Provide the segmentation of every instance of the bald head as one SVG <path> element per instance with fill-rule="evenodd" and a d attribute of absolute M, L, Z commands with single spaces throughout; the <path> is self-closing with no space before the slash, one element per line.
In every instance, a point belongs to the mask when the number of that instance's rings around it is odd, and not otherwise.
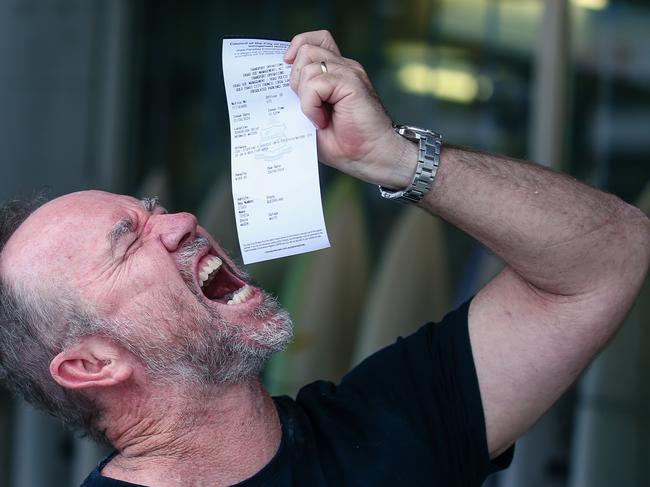
<path fill-rule="evenodd" d="M 42 206 L 32 213 L 20 226 L 11 237 L 0 255 L 0 273 L 7 282 L 20 288 L 33 289 L 43 292 L 48 289 L 79 288 L 81 277 L 91 271 L 86 263 L 96 256 L 107 253 L 108 248 L 101 245 L 107 235 L 105 225 L 109 225 L 118 217 L 113 215 L 116 211 L 112 205 L 115 200 L 124 200 L 126 204 L 137 205 L 137 199 L 96 191 L 83 191 L 62 196 Z"/>

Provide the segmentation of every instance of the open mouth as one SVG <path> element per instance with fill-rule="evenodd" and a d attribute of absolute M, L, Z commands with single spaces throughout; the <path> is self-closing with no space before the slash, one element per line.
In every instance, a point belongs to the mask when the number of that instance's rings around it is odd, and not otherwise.
<path fill-rule="evenodd" d="M 201 259 L 198 264 L 198 275 L 200 288 L 206 298 L 212 301 L 229 305 L 239 304 L 245 302 L 253 293 L 253 288 L 236 276 L 218 256 L 212 254 L 208 254 Z"/>

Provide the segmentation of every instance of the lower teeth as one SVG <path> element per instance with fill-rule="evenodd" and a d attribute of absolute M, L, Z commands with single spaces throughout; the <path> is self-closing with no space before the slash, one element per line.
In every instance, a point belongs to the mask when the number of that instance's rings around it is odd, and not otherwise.
<path fill-rule="evenodd" d="M 227 304 L 238 304 L 244 301 L 249 297 L 250 293 L 250 287 L 246 284 L 241 288 L 234 293 L 233 293 L 231 298 L 227 300 Z"/>

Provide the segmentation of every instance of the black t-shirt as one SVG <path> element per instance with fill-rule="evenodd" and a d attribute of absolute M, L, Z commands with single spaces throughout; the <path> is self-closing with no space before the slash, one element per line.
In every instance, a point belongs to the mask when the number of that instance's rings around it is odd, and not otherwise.
<path fill-rule="evenodd" d="M 467 320 L 469 302 L 447 315 L 440 324 L 429 323 L 413 334 L 372 355 L 346 375 L 338 386 L 326 381 L 317 381 L 301 389 L 295 401 L 287 396 L 274 398 L 282 425 L 281 445 L 273 458 L 258 474 L 236 485 L 242 487 L 299 485 L 312 487 L 329 486 L 480 486 L 487 475 L 508 465 L 512 456 L 512 448 L 492 464 L 488 456 L 483 412 L 469 339 Z M 81 487 L 125 487 L 137 485 L 102 477 L 99 473 L 111 456 L 92 472 Z"/>

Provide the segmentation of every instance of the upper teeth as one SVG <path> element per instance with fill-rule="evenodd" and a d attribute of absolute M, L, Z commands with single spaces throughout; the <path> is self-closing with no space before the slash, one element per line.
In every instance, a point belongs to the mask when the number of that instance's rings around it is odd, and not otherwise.
<path fill-rule="evenodd" d="M 208 281 L 211 281 L 211 277 L 213 278 L 217 270 L 222 266 L 222 261 L 219 257 L 215 256 L 210 256 L 205 262 L 199 272 L 200 283 L 201 287 L 204 287 Z"/>
<path fill-rule="evenodd" d="M 247 283 L 244 286 L 235 292 L 230 300 L 228 300 L 227 304 L 238 304 L 244 301 L 252 294 L 253 290 Z"/>

